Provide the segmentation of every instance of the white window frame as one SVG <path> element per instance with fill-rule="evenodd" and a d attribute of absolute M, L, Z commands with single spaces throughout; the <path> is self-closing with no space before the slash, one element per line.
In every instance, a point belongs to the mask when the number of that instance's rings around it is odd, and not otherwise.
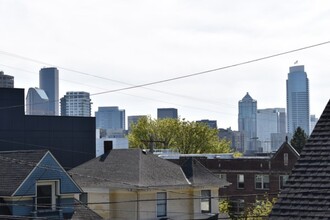
<path fill-rule="evenodd" d="M 51 205 L 50 209 L 52 210 L 56 210 L 56 195 L 58 191 L 57 187 L 58 189 L 59 184 L 57 182 L 59 181 L 37 181 L 35 187 L 35 204 L 37 211 L 38 209 L 38 195 L 37 190 L 38 192 L 38 186 L 51 186 L 51 194 L 52 192 L 51 199 Z M 45 208 L 40 208 L 43 209 Z"/>
<path fill-rule="evenodd" d="M 245 187 L 245 183 L 244 174 L 237 174 L 237 189 L 244 189 Z M 243 187 L 241 187 L 239 186 L 241 182 L 242 185 L 243 183 Z M 243 179 L 243 181 L 239 181 L 242 179 L 240 177 L 244 178 Z"/>
<path fill-rule="evenodd" d="M 211 213 L 212 202 L 211 199 L 212 191 L 207 189 L 208 190 L 201 190 L 201 197 L 200 201 L 201 213 Z M 203 195 L 203 192 L 207 192 L 208 195 Z"/>
<path fill-rule="evenodd" d="M 255 177 L 255 189 L 257 189 L 268 190 L 269 188 L 270 181 L 269 179 L 269 175 L 267 174 L 256 174 Z M 257 187 L 257 183 L 260 183 L 261 184 L 260 187 Z M 267 180 L 268 178 L 268 182 Z"/>
<path fill-rule="evenodd" d="M 289 161 L 289 157 L 288 153 L 284 153 L 283 155 L 284 161 L 284 166 L 288 166 Z"/>
<path fill-rule="evenodd" d="M 157 217 L 166 217 L 167 215 L 167 193 L 165 192 L 157 192 L 156 195 L 156 213 Z M 160 210 L 159 212 L 159 208 L 162 208 L 161 212 Z"/>

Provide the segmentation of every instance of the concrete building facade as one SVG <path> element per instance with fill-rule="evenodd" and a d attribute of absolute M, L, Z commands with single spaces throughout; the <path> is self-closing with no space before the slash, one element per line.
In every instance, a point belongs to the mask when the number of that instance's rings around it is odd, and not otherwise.
<path fill-rule="evenodd" d="M 3 71 L 0 71 L 0 88 L 14 88 L 14 77 L 9 75 L 5 75 Z"/>
<path fill-rule="evenodd" d="M 91 105 L 92 103 L 90 98 L 90 94 L 87 92 L 80 91 L 74 92 L 75 91 L 71 91 L 69 92 L 68 92 L 62 97 L 60 102 L 61 106 L 61 116 L 75 116 L 90 117 L 91 115 Z"/>

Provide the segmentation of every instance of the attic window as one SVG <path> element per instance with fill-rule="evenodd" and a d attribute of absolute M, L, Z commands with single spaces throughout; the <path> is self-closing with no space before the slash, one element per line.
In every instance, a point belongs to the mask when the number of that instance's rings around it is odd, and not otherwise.
<path fill-rule="evenodd" d="M 48 181 L 46 182 L 37 182 L 36 193 L 36 206 L 37 210 L 44 209 L 48 209 L 55 210 L 56 206 L 56 198 L 55 194 L 56 188 L 56 184 L 53 180 L 53 182 Z"/>
<path fill-rule="evenodd" d="M 284 166 L 288 166 L 288 153 L 284 153 L 283 157 L 284 155 Z"/>

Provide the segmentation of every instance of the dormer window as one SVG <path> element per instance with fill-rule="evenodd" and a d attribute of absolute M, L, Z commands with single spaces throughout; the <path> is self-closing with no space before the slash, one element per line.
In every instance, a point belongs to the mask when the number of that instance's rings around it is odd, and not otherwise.
<path fill-rule="evenodd" d="M 55 210 L 56 208 L 56 182 L 54 181 L 39 181 L 41 182 L 37 182 L 36 191 L 36 209 L 39 210 L 46 210 L 44 209 L 51 210 Z"/>

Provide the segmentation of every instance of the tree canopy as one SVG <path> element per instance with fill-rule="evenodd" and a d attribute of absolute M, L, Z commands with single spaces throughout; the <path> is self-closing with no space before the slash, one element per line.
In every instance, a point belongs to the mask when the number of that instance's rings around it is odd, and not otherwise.
<path fill-rule="evenodd" d="M 245 219 L 250 220 L 260 220 L 264 219 L 268 217 L 271 211 L 273 206 L 276 202 L 276 200 L 275 198 L 271 199 L 269 198 L 267 194 L 265 194 L 263 199 L 259 200 L 256 201 L 253 205 L 253 206 L 248 209 L 247 216 Z"/>
<path fill-rule="evenodd" d="M 149 117 L 142 117 L 137 123 L 132 125 L 131 130 L 128 136 L 130 147 L 141 148 L 149 148 L 151 144 L 153 148 L 162 149 L 172 149 L 176 150 L 180 153 L 186 154 L 193 153 L 227 153 L 231 152 L 230 141 L 219 139 L 217 129 L 213 129 L 202 123 L 190 122 L 185 120 L 165 118 L 167 119 L 152 119 Z"/>
<path fill-rule="evenodd" d="M 295 149 L 299 154 L 300 154 L 307 141 L 308 137 L 304 130 L 300 127 L 297 127 L 291 140 L 290 143 Z"/>

